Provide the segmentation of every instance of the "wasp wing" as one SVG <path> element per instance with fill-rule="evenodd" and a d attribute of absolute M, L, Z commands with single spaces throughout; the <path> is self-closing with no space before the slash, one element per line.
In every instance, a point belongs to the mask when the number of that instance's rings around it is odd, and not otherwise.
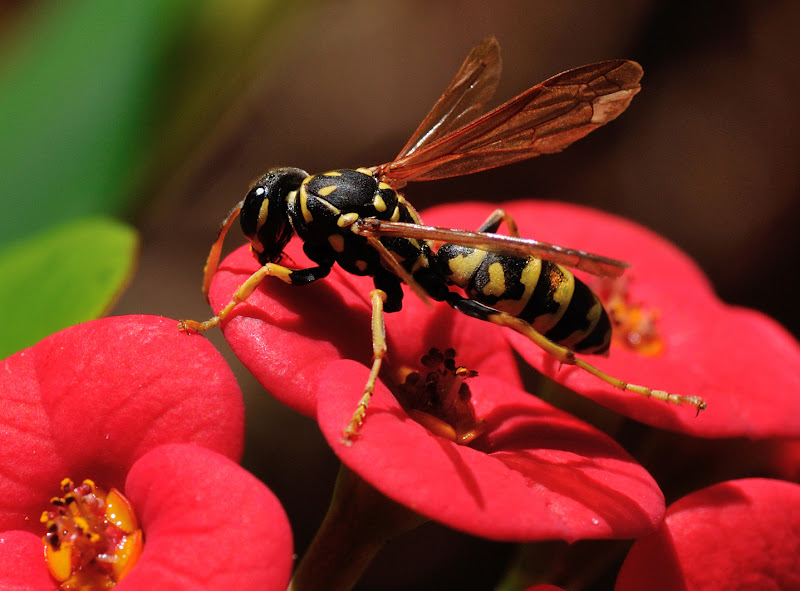
<path fill-rule="evenodd" d="M 502 67 L 499 44 L 495 38 L 491 37 L 485 39 L 471 51 L 452 81 L 394 160 L 399 160 L 416 152 L 456 129 L 463 126 L 481 115 L 485 110 L 485 106 L 495 93 L 500 77 Z"/>
<path fill-rule="evenodd" d="M 373 169 L 378 178 L 399 184 L 409 181 L 430 180 L 462 175 L 500 166 L 546 153 L 558 152 L 595 129 L 614 119 L 627 108 L 634 95 L 638 93 L 643 72 L 640 64 L 627 60 L 610 60 L 573 69 L 555 76 L 523 93 L 482 116 L 429 143 L 423 141 L 423 147 L 413 147 L 405 155 Z"/>
<path fill-rule="evenodd" d="M 374 218 L 362 218 L 352 227 L 357 234 L 369 237 L 399 237 L 412 239 L 437 241 L 489 251 L 508 256 L 519 257 L 534 257 L 548 260 L 602 277 L 620 277 L 630 265 L 625 262 L 584 251 L 573 249 L 535 240 L 492 233 L 479 232 L 422 225 L 410 223 L 385 221 Z"/>

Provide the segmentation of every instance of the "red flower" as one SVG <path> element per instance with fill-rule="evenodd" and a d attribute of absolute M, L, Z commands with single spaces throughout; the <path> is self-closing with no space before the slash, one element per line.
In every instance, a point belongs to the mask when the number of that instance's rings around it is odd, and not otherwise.
<path fill-rule="evenodd" d="M 657 326 L 664 344 L 663 352 L 652 357 L 612 343 L 609 357 L 586 356 L 586 360 L 607 373 L 631 383 L 703 398 L 709 406 L 696 417 L 693 408 L 673 406 L 616 389 L 579 369 L 560 365 L 523 336 L 507 329 L 506 334 L 513 346 L 531 365 L 554 380 L 623 414 L 651 425 L 706 437 L 796 437 L 800 432 L 800 396 L 800 345 L 788 332 L 771 319 L 753 310 L 730 306 L 718 300 L 702 271 L 678 248 L 652 232 L 627 220 L 586 208 L 552 202 L 522 201 L 502 205 L 517 221 L 521 235 L 626 261 L 633 265 L 626 273 L 630 299 L 657 313 Z M 475 203 L 436 207 L 423 213 L 424 223 L 474 229 L 491 213 L 493 205 Z"/>
<path fill-rule="evenodd" d="M 336 266 L 328 277 L 308 286 L 290 286 L 270 277 L 244 302 L 238 305 L 221 329 L 236 355 L 270 393 L 283 403 L 309 417 L 316 417 L 318 377 L 329 363 L 342 359 L 354 359 L 366 365 L 371 363 L 372 349 L 370 324 L 371 312 L 368 294 L 372 288 L 372 278 L 350 275 Z M 442 349 L 456 347 L 460 364 L 518 386 L 521 382 L 508 346 L 501 332 L 492 326 L 456 313 L 444 304 L 424 305 L 414 294 L 406 294 L 401 312 L 385 315 L 389 353 L 388 366 L 416 366 L 422 354 L 432 347 Z M 209 298 L 215 313 L 230 300 L 233 293 L 259 266 L 247 245 L 235 251 L 223 261 L 212 283 Z M 286 250 L 287 258 L 297 265 L 308 264 L 302 252 L 300 240 L 294 239 Z"/>
<path fill-rule="evenodd" d="M 800 431 L 796 417 L 800 412 L 800 344 L 770 318 L 752 310 L 728 306 L 716 298 L 705 276 L 689 258 L 666 240 L 631 222 L 587 208 L 550 202 L 523 201 L 506 204 L 507 211 L 518 221 L 522 235 L 629 261 L 628 296 L 654 313 L 664 350 L 651 356 L 613 344 L 608 358 L 587 355 L 586 360 L 609 374 L 632 383 L 704 399 L 709 407 L 696 416 L 693 408 L 670 405 L 616 389 L 576 367 L 563 366 L 524 337 L 508 329 L 503 334 L 529 363 L 556 381 L 619 412 L 652 425 L 706 437 L 796 437 Z M 234 351 L 265 387 L 286 404 L 311 417 L 316 407 L 315 381 L 319 368 L 333 359 L 346 358 L 368 363 L 370 356 L 368 295 L 371 279 L 346 276 L 336 267 L 330 277 L 308 287 L 293 287 L 269 279 L 238 308 L 223 330 Z M 401 313 L 387 315 L 391 357 L 406 364 L 432 344 L 443 348 L 459 338 L 459 362 L 486 375 L 518 381 L 496 358 L 472 355 L 472 344 L 492 338 L 480 355 L 494 355 L 496 336 L 487 323 L 455 315 L 441 302 L 430 311 L 408 293 Z M 217 311 L 258 265 L 246 246 L 231 254 L 215 276 L 211 294 L 212 307 Z M 467 203 L 436 207 L 423 213 L 425 224 L 476 229 L 494 208 L 489 204 Z M 304 259 L 297 239 L 287 249 L 292 261 L 302 266 Z"/>
<path fill-rule="evenodd" d="M 433 519 L 470 533 L 496 539 L 515 540 L 632 537 L 651 530 L 661 519 L 664 498 L 652 478 L 613 441 L 591 427 L 522 391 L 513 356 L 500 328 L 459 314 L 445 305 L 424 306 L 414 295 L 407 295 L 402 312 L 386 316 L 389 358 L 384 376 L 401 367 L 419 368 L 421 355 L 431 347 L 456 349 L 458 364 L 480 373 L 469 381 L 477 419 L 485 419 L 485 433 L 468 447 L 435 435 L 410 418 L 387 388 L 389 377 L 378 384 L 357 442 L 349 447 L 339 441 L 367 381 L 372 350 L 368 297 L 371 280 L 334 269 L 329 277 L 306 287 L 293 287 L 268 278 L 245 302 L 237 306 L 222 330 L 234 350 L 269 392 L 291 407 L 317 419 L 327 439 L 345 464 L 385 495 Z M 213 310 L 220 308 L 257 265 L 247 247 L 240 248 L 224 261 L 213 281 L 210 294 Z M 296 264 L 303 264 L 296 240 L 287 252 Z"/>
<path fill-rule="evenodd" d="M 633 538 L 651 530 L 662 518 L 663 496 L 650 475 L 612 440 L 589 425 L 500 380 L 481 376 L 469 381 L 476 415 L 486 420 L 486 431 L 469 447 L 436 436 L 409 417 L 386 386 L 378 384 L 358 441 L 350 447 L 341 443 L 342 428 L 354 410 L 370 370 L 355 362 L 343 360 L 328 366 L 319 381 L 317 419 L 325 437 L 342 462 L 386 496 L 426 516 L 459 530 L 490 539 L 527 541 L 547 539 Z"/>
<path fill-rule="evenodd" d="M 125 586 L 136 589 L 285 588 L 291 565 L 291 538 L 286 518 L 271 492 L 235 463 L 241 455 L 243 440 L 243 406 L 238 386 L 223 359 L 204 338 L 177 333 L 173 319 L 140 316 L 108 318 L 68 328 L 4 360 L 0 372 L 0 412 L 4 445 L 0 474 L 0 532 L 1 581 L 7 587 L 53 590 L 58 586 L 45 569 L 40 518 L 64 477 L 93 479 L 100 487 L 123 490 L 135 509 L 145 540 L 143 555 L 125 579 Z"/>
<path fill-rule="evenodd" d="M 644 589 L 665 590 L 795 589 L 800 587 L 800 486 L 782 481 L 761 479 L 748 479 L 724 482 L 688 495 L 670 506 L 664 522 L 656 533 L 639 540 L 634 544 L 622 567 L 615 588 L 619 591 Z"/>

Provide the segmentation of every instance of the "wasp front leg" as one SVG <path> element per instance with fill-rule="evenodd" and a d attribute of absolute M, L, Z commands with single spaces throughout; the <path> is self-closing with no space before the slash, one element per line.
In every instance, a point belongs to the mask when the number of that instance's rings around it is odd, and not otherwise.
<path fill-rule="evenodd" d="M 687 404 L 695 407 L 698 413 L 706 408 L 706 403 L 702 398 L 695 396 L 684 396 L 629 383 L 605 373 L 582 359 L 578 358 L 572 350 L 567 347 L 555 343 L 533 328 L 528 322 L 475 301 L 466 298 L 452 292 L 447 301 L 453 308 L 470 316 L 484 320 L 500 326 L 508 327 L 522 334 L 562 364 L 576 366 L 618 389 L 635 393 L 642 396 L 676 404 Z"/>
<path fill-rule="evenodd" d="M 362 396 L 354 413 L 348 424 L 343 431 L 342 442 L 349 446 L 356 437 L 364 420 L 369 402 L 375 387 L 382 363 L 387 351 L 384 317 L 384 304 L 387 299 L 387 295 L 382 289 L 375 289 L 370 292 L 372 308 L 371 326 L 372 336 L 373 358 L 370 374 Z"/>
<path fill-rule="evenodd" d="M 325 265 L 303 269 L 292 269 L 273 263 L 267 263 L 250 276 L 236 291 L 229 302 L 213 317 L 203 322 L 191 320 L 180 320 L 178 330 L 200 332 L 205 331 L 216 326 L 228 316 L 237 305 L 247 299 L 266 277 L 273 276 L 288 284 L 295 285 L 307 285 L 328 275 L 332 267 Z"/>

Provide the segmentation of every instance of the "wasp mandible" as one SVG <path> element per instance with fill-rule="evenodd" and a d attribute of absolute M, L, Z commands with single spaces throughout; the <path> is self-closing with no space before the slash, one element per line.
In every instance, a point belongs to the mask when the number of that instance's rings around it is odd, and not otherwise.
<path fill-rule="evenodd" d="M 347 443 L 357 436 L 386 353 L 383 314 L 401 310 L 404 283 L 420 297 L 446 303 L 464 314 L 518 331 L 562 363 L 578 366 L 617 388 L 661 400 L 706 408 L 702 398 L 677 395 L 627 383 L 608 375 L 578 357 L 576 353 L 599 354 L 609 350 L 612 325 L 597 295 L 563 266 L 569 266 L 598 276 L 619 277 L 629 265 L 621 261 L 520 237 L 513 219 L 498 209 L 475 231 L 424 226 L 416 210 L 399 191 L 406 183 L 464 175 L 560 150 L 623 113 L 639 90 L 643 69 L 634 61 L 618 59 L 583 66 L 558 74 L 486 113 L 486 105 L 496 91 L 501 71 L 500 47 L 495 38 L 487 38 L 471 51 L 453 80 L 397 156 L 390 162 L 367 168 L 345 169 L 312 175 L 296 167 L 273 168 L 253 184 L 245 198 L 232 209 L 223 222 L 205 265 L 203 290 L 206 294 L 219 262 L 224 237 L 237 216 L 261 268 L 251 275 L 216 316 L 204 322 L 181 320 L 181 330 L 204 331 L 220 323 L 270 275 L 292 285 L 306 285 L 325 277 L 336 263 L 352 274 L 371 276 L 373 363 L 361 400 L 342 436 Z M 302 239 L 304 252 L 316 266 L 292 269 L 277 263 L 294 233 Z M 504 222 L 510 235 L 495 233 Z"/>

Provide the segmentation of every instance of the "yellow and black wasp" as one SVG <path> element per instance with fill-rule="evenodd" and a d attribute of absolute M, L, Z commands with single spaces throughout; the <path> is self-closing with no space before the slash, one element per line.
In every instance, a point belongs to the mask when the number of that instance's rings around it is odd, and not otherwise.
<path fill-rule="evenodd" d="M 256 181 L 243 200 L 234 207 L 223 222 L 206 264 L 203 289 L 206 294 L 217 267 L 225 234 L 237 216 L 261 267 L 244 282 L 217 315 L 204 322 L 181 320 L 180 329 L 202 331 L 217 325 L 269 275 L 292 285 L 307 285 L 328 275 L 335 263 L 352 274 L 371 276 L 373 363 L 363 396 L 343 436 L 348 441 L 357 436 L 386 351 L 382 314 L 402 309 L 403 282 L 421 297 L 445 302 L 461 313 L 521 332 L 563 364 L 576 365 L 616 387 L 653 398 L 705 408 L 699 397 L 683 396 L 630 384 L 602 372 L 574 353 L 603 354 L 610 348 L 611 322 L 598 297 L 562 264 L 600 276 L 619 277 L 628 265 L 618 260 L 519 237 L 514 220 L 498 209 L 475 231 L 424 226 L 415 210 L 399 191 L 406 183 L 464 175 L 548 153 L 557 152 L 621 114 L 639 91 L 642 69 L 638 63 L 620 58 L 575 68 L 555 76 L 486 113 L 486 105 L 498 87 L 501 65 L 499 43 L 489 37 L 472 50 L 448 87 L 393 161 L 373 167 L 336 170 L 313 176 L 298 168 L 274 168 Z M 303 240 L 305 254 L 317 265 L 307 268 L 289 268 L 278 263 L 287 244 L 295 233 Z M 494 233 L 505 221 L 510 236 Z"/>

